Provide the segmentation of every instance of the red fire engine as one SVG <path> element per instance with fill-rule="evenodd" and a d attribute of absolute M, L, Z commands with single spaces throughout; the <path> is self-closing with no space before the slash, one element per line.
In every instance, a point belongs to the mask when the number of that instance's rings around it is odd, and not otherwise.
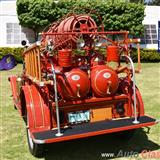
<path fill-rule="evenodd" d="M 139 48 L 139 41 L 135 39 L 128 39 L 128 31 L 105 31 L 102 24 L 99 28 L 94 20 L 88 15 L 73 15 L 54 23 L 47 29 L 41 33 L 41 41 L 25 49 L 23 54 L 24 58 L 24 67 L 21 75 L 17 76 L 10 76 L 9 79 L 13 95 L 14 104 L 20 113 L 26 124 L 29 149 L 34 156 L 41 156 L 44 151 L 44 144 L 70 140 L 104 134 L 116 132 L 127 138 L 130 135 L 138 128 L 154 125 L 156 120 L 144 114 L 144 107 L 141 95 L 135 83 L 135 69 L 130 54 L 130 48 L 129 47 L 131 43 L 137 43 Z M 140 56 L 138 47 L 138 61 Z M 140 62 L 139 67 L 140 70 Z"/>

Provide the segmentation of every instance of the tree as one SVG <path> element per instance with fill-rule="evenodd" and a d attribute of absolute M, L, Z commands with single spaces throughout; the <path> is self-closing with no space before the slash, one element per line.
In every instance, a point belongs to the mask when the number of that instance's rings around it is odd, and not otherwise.
<path fill-rule="evenodd" d="M 89 13 L 90 10 L 94 10 L 94 13 L 91 14 L 95 20 L 98 25 L 101 23 L 99 19 L 98 20 L 97 15 L 100 15 L 104 24 L 105 28 L 105 30 L 126 30 L 130 31 L 130 33 L 134 35 L 138 35 L 142 33 L 143 31 L 143 27 L 142 23 L 144 16 L 144 6 L 143 4 L 129 3 L 125 1 L 127 0 L 121 0 L 121 2 L 117 1 L 119 0 L 114 0 L 114 3 L 112 3 L 112 0 L 104 1 L 106 0 L 60 0 L 57 4 L 52 0 L 17 0 L 17 12 L 20 23 L 23 26 L 28 27 L 34 30 L 36 39 L 38 37 L 38 33 L 49 24 L 59 19 L 65 15 L 71 12 L 73 12 L 79 14 Z"/>
<path fill-rule="evenodd" d="M 55 3 L 52 2 L 48 0 L 17 0 L 17 12 L 19 21 L 21 25 L 32 29 L 34 31 L 35 35 L 35 39 L 37 40 L 38 36 L 38 34 L 41 30 L 52 22 L 56 20 L 58 16 L 56 15 L 61 15 L 61 13 L 60 9 L 56 7 Z"/>
<path fill-rule="evenodd" d="M 40 32 L 47 26 L 51 23 L 55 21 L 64 15 L 68 13 L 71 8 L 76 1 L 77 0 L 66 0 L 68 1 L 63 0 L 59 1 L 58 5 L 57 3 L 52 0 L 17 0 L 17 4 L 16 2 L 17 8 L 17 12 L 19 21 L 22 26 L 30 28 L 34 31 L 35 35 L 35 40 L 39 39 L 38 38 L 38 33 Z"/>
<path fill-rule="evenodd" d="M 134 3 L 139 3 L 144 4 L 144 0 L 129 0 L 129 2 Z"/>

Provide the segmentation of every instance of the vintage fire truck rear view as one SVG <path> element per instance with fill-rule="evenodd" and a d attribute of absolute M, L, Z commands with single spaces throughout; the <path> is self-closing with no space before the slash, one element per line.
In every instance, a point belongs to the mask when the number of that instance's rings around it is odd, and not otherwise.
<path fill-rule="evenodd" d="M 24 67 L 21 75 L 9 77 L 13 96 L 14 103 L 26 123 L 28 143 L 30 151 L 34 156 L 40 157 L 44 152 L 44 145 L 47 143 L 52 143 L 99 135 L 116 132 L 125 138 L 129 138 L 137 128 L 153 125 L 157 123 L 154 118 L 145 115 L 143 101 L 140 92 L 137 87 L 135 81 L 135 69 L 129 52 L 131 43 L 139 43 L 138 39 L 128 39 L 128 31 L 104 31 L 103 25 L 98 26 L 92 18 L 88 15 L 77 15 L 73 14 L 53 24 L 41 34 L 41 41 L 25 49 L 23 54 L 24 58 Z"/>

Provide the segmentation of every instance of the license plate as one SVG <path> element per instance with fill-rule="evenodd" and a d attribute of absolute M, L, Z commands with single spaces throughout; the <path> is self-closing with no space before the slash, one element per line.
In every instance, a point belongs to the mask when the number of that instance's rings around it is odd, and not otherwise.
<path fill-rule="evenodd" d="M 68 113 L 68 117 L 69 123 L 77 123 L 86 122 L 90 120 L 90 111 L 79 111 L 77 112 L 72 112 Z"/>

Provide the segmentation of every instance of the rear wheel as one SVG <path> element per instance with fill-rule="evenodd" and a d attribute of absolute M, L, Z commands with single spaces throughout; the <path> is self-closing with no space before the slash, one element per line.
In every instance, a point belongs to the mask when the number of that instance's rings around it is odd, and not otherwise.
<path fill-rule="evenodd" d="M 43 144 L 39 144 L 35 143 L 31 137 L 31 134 L 29 128 L 27 128 L 27 136 L 28 146 L 30 151 L 33 156 L 40 158 L 44 156 L 44 152 L 45 150 L 44 149 L 44 145 Z M 27 119 L 27 127 L 28 125 L 28 117 Z"/>
<path fill-rule="evenodd" d="M 17 108 L 15 104 L 14 105 L 14 109 L 17 110 Z"/>

